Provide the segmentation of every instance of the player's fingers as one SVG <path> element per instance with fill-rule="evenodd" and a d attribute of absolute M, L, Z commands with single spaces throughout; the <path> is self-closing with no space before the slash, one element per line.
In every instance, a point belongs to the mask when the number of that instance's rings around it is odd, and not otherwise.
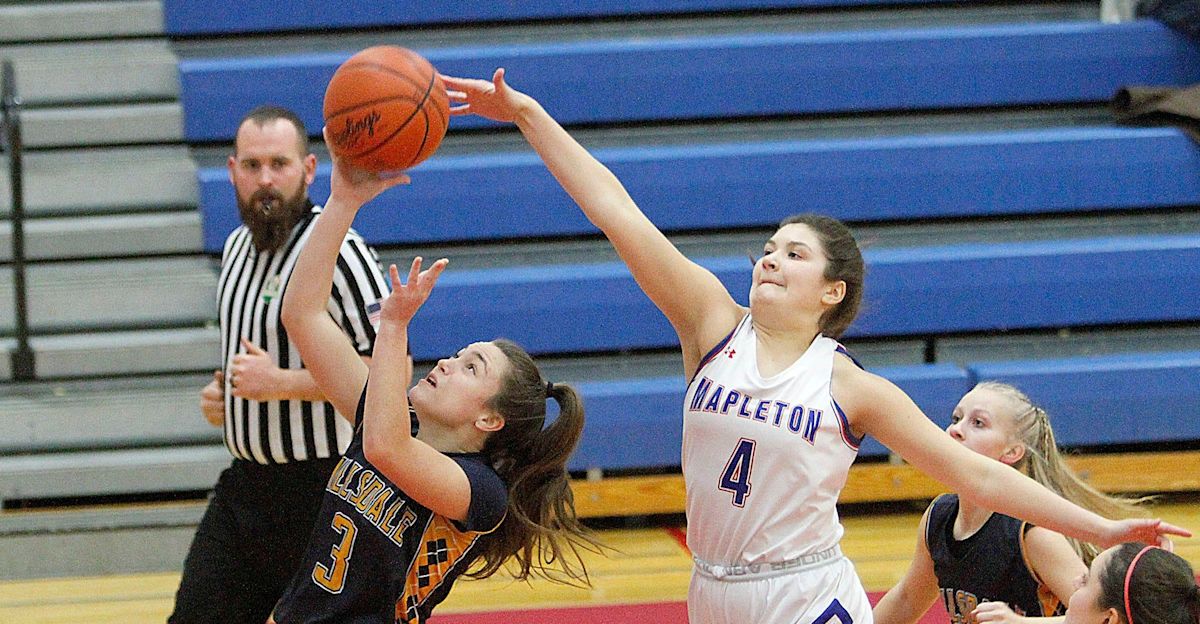
<path fill-rule="evenodd" d="M 472 112 L 469 104 L 465 104 L 458 106 L 453 106 L 449 108 L 449 113 L 453 116 L 470 114 Z"/>
<path fill-rule="evenodd" d="M 482 80 L 457 77 L 443 74 L 439 74 L 446 85 L 452 89 L 463 92 L 468 92 L 472 90 L 478 90 L 490 86 L 487 81 Z"/>
<path fill-rule="evenodd" d="M 399 289 L 402 285 L 399 275 L 397 266 L 394 263 L 389 266 L 389 278 L 391 282 L 392 291 Z"/>
<path fill-rule="evenodd" d="M 1192 533 L 1190 530 L 1165 522 L 1160 522 L 1157 528 L 1159 536 L 1171 535 L 1175 535 L 1183 537 L 1192 537 Z"/>
<path fill-rule="evenodd" d="M 407 285 L 411 286 L 417 283 L 421 271 L 422 259 L 420 256 L 416 256 L 413 260 L 407 282 Z"/>
<path fill-rule="evenodd" d="M 426 290 L 432 289 L 442 272 L 448 264 L 449 260 L 444 258 L 438 260 L 427 270 L 422 273 L 422 281 L 426 286 Z"/>
<path fill-rule="evenodd" d="M 265 351 L 244 337 L 240 339 L 241 344 L 246 351 L 251 354 L 260 355 L 264 355 L 267 353 Z"/>

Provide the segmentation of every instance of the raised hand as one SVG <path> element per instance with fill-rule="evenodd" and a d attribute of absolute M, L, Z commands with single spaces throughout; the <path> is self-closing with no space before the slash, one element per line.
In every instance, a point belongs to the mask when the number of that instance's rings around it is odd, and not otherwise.
<path fill-rule="evenodd" d="M 1191 537 L 1192 533 L 1188 530 L 1168 523 L 1158 519 L 1147 519 L 1140 518 L 1113 521 L 1113 527 L 1097 545 L 1107 548 L 1125 542 L 1137 542 L 1164 547 L 1171 543 L 1168 536 L 1173 535 L 1184 537 Z"/>
<path fill-rule="evenodd" d="M 342 161 L 330 151 L 333 167 L 331 178 L 331 196 L 357 207 L 367 203 L 384 191 L 396 185 L 411 183 L 410 177 L 402 171 L 375 173 L 356 168 Z M 329 135 L 330 131 L 326 126 L 323 131 L 327 145 L 332 145 Z"/>
<path fill-rule="evenodd" d="M 449 261 L 445 258 L 437 260 L 429 269 L 422 270 L 422 257 L 414 257 L 406 283 L 401 282 L 396 264 L 390 265 L 389 272 L 391 283 L 391 294 L 383 301 L 380 316 L 381 322 L 397 322 L 407 324 L 428 298 L 437 280 Z"/>
<path fill-rule="evenodd" d="M 532 98 L 510 87 L 504 79 L 505 72 L 504 68 L 497 68 L 491 81 L 459 78 L 441 75 L 448 89 L 448 94 L 452 105 L 450 109 L 451 115 L 460 115 L 475 114 L 498 122 L 514 122 L 523 109 L 534 104 Z"/>

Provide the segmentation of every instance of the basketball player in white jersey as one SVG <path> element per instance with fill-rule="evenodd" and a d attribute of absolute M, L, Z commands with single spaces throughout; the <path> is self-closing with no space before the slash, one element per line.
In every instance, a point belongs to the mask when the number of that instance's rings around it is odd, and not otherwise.
<path fill-rule="evenodd" d="M 1158 543 L 1164 534 L 1188 535 L 1187 531 L 1156 520 L 1111 521 L 1068 502 L 1011 468 L 964 448 L 929 420 L 901 389 L 862 369 L 842 352 L 836 340 L 856 316 L 863 285 L 863 258 L 851 233 L 836 219 L 808 215 L 786 220 L 767 242 L 754 268 L 748 308 L 739 305 L 713 274 L 683 256 L 639 209 L 614 175 L 583 148 L 532 98 L 508 87 L 499 69 L 490 81 L 447 78 L 455 115 L 472 113 L 497 121 L 515 123 L 557 180 L 612 243 L 642 289 L 670 321 L 679 336 L 689 388 L 684 403 L 683 471 L 687 488 L 688 544 L 696 560 L 688 601 L 691 623 L 821 624 L 835 620 L 843 624 L 871 622 L 871 609 L 856 573 L 837 547 L 843 531 L 834 506 L 863 435 L 873 435 L 909 462 L 977 504 L 1089 542 L 1108 545 L 1130 540 Z"/>

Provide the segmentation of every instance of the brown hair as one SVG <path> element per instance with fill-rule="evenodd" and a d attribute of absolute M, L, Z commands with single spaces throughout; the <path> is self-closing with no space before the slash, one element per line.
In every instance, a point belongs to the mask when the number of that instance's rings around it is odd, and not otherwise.
<path fill-rule="evenodd" d="M 252 121 L 260 128 L 271 122 L 278 120 L 284 120 L 290 123 L 295 127 L 298 137 L 298 146 L 299 154 L 303 157 L 309 154 L 309 139 L 304 122 L 298 115 L 289 109 L 273 105 L 262 105 L 248 112 L 239 124 L 239 128 L 248 121 Z M 234 149 L 236 154 L 237 145 L 235 141 Z"/>
<path fill-rule="evenodd" d="M 498 339 L 492 342 L 508 357 L 509 369 L 489 407 L 506 419 L 504 427 L 489 436 L 482 451 L 508 486 L 509 494 L 507 514 L 500 526 L 480 543 L 482 564 L 467 575 L 482 578 L 492 575 L 512 556 L 515 561 L 517 579 L 524 579 L 535 573 L 554 582 L 588 584 L 587 572 L 581 557 L 580 549 L 599 553 L 601 545 L 577 519 L 565 464 L 576 447 L 582 434 L 584 415 L 581 399 L 574 388 L 563 384 L 548 384 L 527 352 L 510 340 Z M 551 397 L 559 403 L 560 413 L 553 423 L 543 429 L 548 401 Z"/>
<path fill-rule="evenodd" d="M 1118 546 L 1109 559 L 1106 568 L 1098 573 L 1101 590 L 1098 600 L 1100 609 L 1115 609 L 1124 624 L 1194 624 L 1200 621 L 1200 590 L 1197 586 L 1194 571 L 1187 561 L 1179 556 L 1160 548 L 1150 548 L 1138 558 L 1130 575 L 1130 566 L 1146 545 L 1138 543 L 1126 543 Z M 1130 623 L 1126 613 L 1126 577 L 1128 573 L 1128 590 Z"/>
<path fill-rule="evenodd" d="M 856 317 L 860 309 L 865 277 L 865 265 L 861 251 L 855 238 L 847 226 L 835 218 L 809 213 L 789 216 L 779 224 L 779 228 L 793 224 L 802 224 L 807 226 L 817 235 L 828 263 L 823 277 L 828 281 L 844 280 L 847 290 L 842 301 L 822 315 L 818 322 L 821 333 L 835 339 L 840 338 Z"/>
<path fill-rule="evenodd" d="M 1016 436 L 1026 446 L 1024 456 L 1012 466 L 1062 497 L 1086 509 L 1108 518 L 1116 518 L 1143 515 L 1138 505 L 1148 498 L 1127 498 L 1106 494 L 1087 484 L 1070 468 L 1059 449 L 1046 411 L 1015 386 L 997 381 L 982 381 L 974 387 L 989 390 L 1008 397 L 1017 408 L 1012 415 Z M 1085 565 L 1089 565 L 1100 551 L 1092 544 L 1068 538 Z"/>

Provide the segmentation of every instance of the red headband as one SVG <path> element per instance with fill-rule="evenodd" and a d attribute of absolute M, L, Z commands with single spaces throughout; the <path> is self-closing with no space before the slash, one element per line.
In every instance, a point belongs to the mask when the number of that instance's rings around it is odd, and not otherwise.
<path fill-rule="evenodd" d="M 1128 567 L 1124 582 L 1124 602 L 1127 624 L 1133 624 L 1131 612 L 1130 591 L 1131 579 L 1136 565 L 1141 557 L 1148 551 L 1157 548 L 1157 546 L 1151 545 L 1145 547 L 1135 555 Z"/>

